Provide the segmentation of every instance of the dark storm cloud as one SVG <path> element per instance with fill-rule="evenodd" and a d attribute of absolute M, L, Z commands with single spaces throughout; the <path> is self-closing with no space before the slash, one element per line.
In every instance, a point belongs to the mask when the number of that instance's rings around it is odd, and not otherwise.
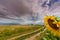
<path fill-rule="evenodd" d="M 15 16 L 18 17 L 29 14 L 31 14 L 32 10 L 31 9 L 31 4 L 27 3 L 27 1 L 25 0 L 0 0 L 0 17 L 6 17 L 7 19 L 8 16 L 11 17 Z"/>
<path fill-rule="evenodd" d="M 2 17 L 2 18 L 8 18 L 8 19 L 11 19 L 12 18 L 13 19 L 14 17 L 18 17 L 19 19 L 20 17 L 25 16 L 27 19 L 31 17 L 34 21 L 36 17 L 35 16 L 33 17 L 33 16 L 30 16 L 31 14 L 34 15 L 35 12 L 35 15 L 37 15 L 37 13 L 40 15 L 38 17 L 39 17 L 43 15 L 43 16 L 46 15 L 47 10 L 49 13 L 57 9 L 56 8 L 58 8 L 57 11 L 58 11 L 59 8 L 58 7 L 60 7 L 59 5 L 60 5 L 60 1 L 59 0 L 49 0 L 49 3 L 47 3 L 48 2 L 48 0 L 0 0 L 0 17 Z M 47 9 L 49 7 L 51 8 L 49 10 Z M 26 15 L 29 15 L 29 16 L 26 16 Z M 47 5 L 47 7 L 45 7 Z M 58 6 L 58 7 L 55 6 Z M 52 11 L 49 11 L 52 10 Z M 42 6 L 44 6 L 42 7 Z M 53 10 L 53 9 L 55 9 Z M 43 14 L 41 15 L 41 14 Z M 29 17 L 27 18 L 27 17 Z"/>

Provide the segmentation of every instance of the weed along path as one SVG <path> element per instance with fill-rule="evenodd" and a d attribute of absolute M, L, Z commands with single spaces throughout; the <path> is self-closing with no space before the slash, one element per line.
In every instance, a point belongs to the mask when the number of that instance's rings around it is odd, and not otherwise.
<path fill-rule="evenodd" d="M 25 34 L 20 35 L 7 39 L 8 40 L 24 40 L 22 39 L 28 40 L 30 36 L 31 37 L 32 35 L 33 38 L 38 35 L 39 35 L 40 29 L 39 29 L 37 30 L 36 30 L 32 32 Z"/>

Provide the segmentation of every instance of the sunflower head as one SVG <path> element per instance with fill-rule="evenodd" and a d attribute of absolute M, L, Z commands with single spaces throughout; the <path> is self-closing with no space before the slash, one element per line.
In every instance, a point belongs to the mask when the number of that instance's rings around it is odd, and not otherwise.
<path fill-rule="evenodd" d="M 54 16 L 45 16 L 44 19 L 44 23 L 48 30 L 51 30 L 54 35 L 59 35 L 60 37 L 60 34 L 57 33 L 60 32 L 60 29 L 59 31 L 60 27 L 59 24 L 56 20 Z"/>

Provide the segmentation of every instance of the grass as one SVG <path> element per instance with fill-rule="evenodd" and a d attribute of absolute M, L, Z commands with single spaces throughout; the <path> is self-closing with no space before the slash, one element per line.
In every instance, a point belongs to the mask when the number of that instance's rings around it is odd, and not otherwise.
<path fill-rule="evenodd" d="M 0 40 L 7 40 L 5 39 L 13 37 L 19 35 L 20 35 L 31 32 L 40 28 L 40 26 L 36 25 L 0 25 Z"/>

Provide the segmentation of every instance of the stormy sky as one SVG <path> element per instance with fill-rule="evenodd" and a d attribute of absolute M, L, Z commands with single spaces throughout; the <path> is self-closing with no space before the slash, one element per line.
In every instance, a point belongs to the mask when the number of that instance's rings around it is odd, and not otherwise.
<path fill-rule="evenodd" d="M 12 23 L 10 22 L 23 24 L 34 23 L 38 23 L 42 22 L 43 17 L 46 15 L 53 15 L 60 16 L 60 0 L 0 0 L 0 23 Z"/>

